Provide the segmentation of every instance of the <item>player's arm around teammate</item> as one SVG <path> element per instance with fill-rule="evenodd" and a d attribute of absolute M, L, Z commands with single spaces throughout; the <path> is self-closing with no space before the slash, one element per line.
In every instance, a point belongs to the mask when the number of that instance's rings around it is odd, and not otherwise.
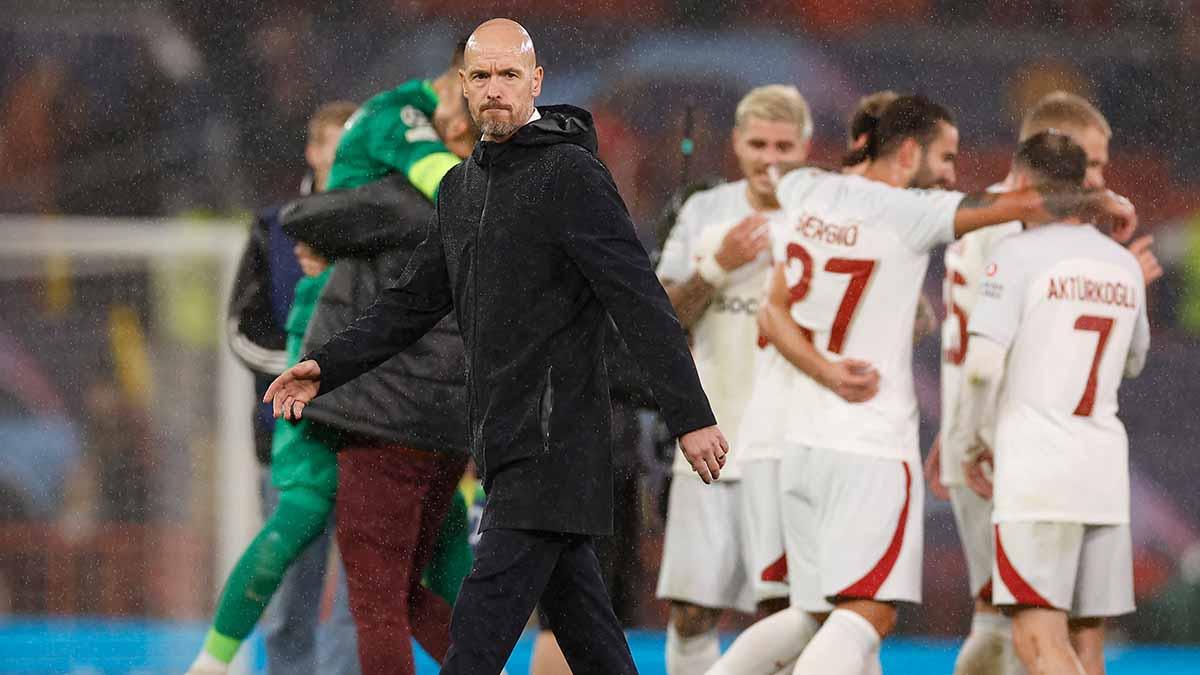
<path fill-rule="evenodd" d="M 802 328 L 789 315 L 791 299 L 784 271 L 784 263 L 779 263 L 773 271 L 767 298 L 759 315 L 759 325 L 764 335 L 789 362 L 821 385 L 829 389 L 848 402 L 859 403 L 870 400 L 879 391 L 879 373 L 870 363 L 859 359 L 848 358 L 835 361 L 828 360 L 820 354 Z"/>

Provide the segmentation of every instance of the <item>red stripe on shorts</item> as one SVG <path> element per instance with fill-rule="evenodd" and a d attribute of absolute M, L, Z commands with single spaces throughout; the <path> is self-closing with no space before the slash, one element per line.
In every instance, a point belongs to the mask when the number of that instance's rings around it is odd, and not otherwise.
<path fill-rule="evenodd" d="M 999 526 L 994 524 L 996 559 L 999 575 L 1002 581 L 1012 594 L 1017 604 L 1054 609 L 1052 604 L 1041 596 L 1035 589 L 1022 578 L 1012 565 L 1007 556 L 1001 542 Z"/>
<path fill-rule="evenodd" d="M 990 578 L 988 580 L 981 589 L 978 595 L 979 599 L 991 605 L 993 601 L 993 584 Z"/>
<path fill-rule="evenodd" d="M 874 598 L 879 589 L 890 574 L 900 553 L 903 543 L 908 513 L 910 505 L 912 476 L 907 462 L 901 462 L 905 475 L 905 500 L 900 513 L 897 525 L 889 545 L 882 557 L 870 571 L 863 577 L 837 594 L 837 597 L 860 598 Z"/>
<path fill-rule="evenodd" d="M 786 554 L 785 554 L 762 570 L 760 577 L 761 581 L 768 582 L 777 582 L 784 583 L 787 577 L 788 570 Z"/>

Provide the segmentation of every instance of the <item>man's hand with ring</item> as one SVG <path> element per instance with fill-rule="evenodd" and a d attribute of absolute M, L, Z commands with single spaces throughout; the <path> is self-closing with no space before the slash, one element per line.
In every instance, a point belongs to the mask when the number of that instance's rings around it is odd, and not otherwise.
<path fill-rule="evenodd" d="M 729 448 L 728 444 L 718 426 L 714 425 L 687 433 L 680 437 L 679 444 L 681 449 L 689 463 L 705 483 L 709 484 L 719 478 L 720 469 L 724 466 Z"/>

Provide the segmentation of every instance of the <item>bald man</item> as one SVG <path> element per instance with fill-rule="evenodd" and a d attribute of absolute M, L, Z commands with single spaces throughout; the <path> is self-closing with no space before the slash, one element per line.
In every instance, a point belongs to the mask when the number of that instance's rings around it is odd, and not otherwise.
<path fill-rule="evenodd" d="M 273 383 L 266 396 L 279 416 L 298 418 L 309 401 L 366 372 L 413 343 L 452 310 L 457 316 L 466 346 L 471 447 L 488 495 L 474 566 L 460 593 L 451 622 L 451 646 L 441 672 L 456 675 L 499 674 L 538 600 L 575 675 L 637 673 L 601 577 L 591 538 L 612 532 L 613 477 L 610 398 L 604 348 L 612 318 L 651 387 L 661 411 L 690 465 L 707 484 L 719 477 L 728 449 L 697 376 L 684 332 L 652 268 L 609 173 L 596 157 L 597 143 L 589 112 L 569 105 L 534 107 L 544 77 L 528 33 L 515 22 L 499 19 L 484 23 L 470 36 L 460 77 L 471 114 L 484 135 L 468 161 L 448 171 L 440 187 L 436 217 L 399 283 L 383 292 L 367 313 Z"/>

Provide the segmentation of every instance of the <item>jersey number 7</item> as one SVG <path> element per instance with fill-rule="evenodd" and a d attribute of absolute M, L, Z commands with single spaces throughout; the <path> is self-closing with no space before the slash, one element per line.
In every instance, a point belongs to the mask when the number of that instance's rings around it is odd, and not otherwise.
<path fill-rule="evenodd" d="M 841 354 L 848 330 L 862 296 L 873 272 L 876 262 L 872 260 L 861 260 L 842 258 L 831 258 L 825 263 L 824 271 L 837 274 L 847 274 L 851 276 L 850 282 L 840 303 L 831 330 L 828 347 L 831 353 Z M 789 296 L 792 304 L 802 301 L 807 295 L 811 285 L 813 261 L 810 254 L 800 244 L 790 243 L 787 247 L 788 265 L 795 259 L 803 266 L 798 282 L 789 289 Z"/>
<path fill-rule="evenodd" d="M 1114 322 L 1112 318 L 1089 315 L 1080 315 L 1074 323 L 1074 329 L 1078 331 L 1092 331 L 1098 334 L 1097 344 L 1084 393 L 1073 414 L 1085 417 L 1091 416 L 1095 401 L 1099 366 Z"/>

